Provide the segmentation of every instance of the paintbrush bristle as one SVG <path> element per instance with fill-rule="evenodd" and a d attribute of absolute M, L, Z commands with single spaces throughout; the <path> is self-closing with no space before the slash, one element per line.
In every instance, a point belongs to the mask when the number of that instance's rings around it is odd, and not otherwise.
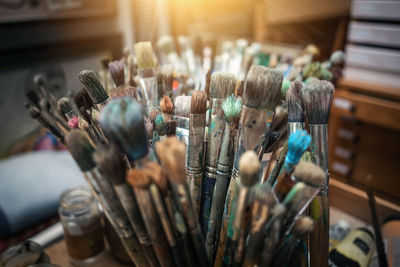
<path fill-rule="evenodd" d="M 131 86 L 126 86 L 128 87 L 118 87 L 114 89 L 111 90 L 110 95 L 112 99 L 114 98 L 127 96 L 131 97 L 135 99 L 137 99 L 137 93 L 136 88 Z"/>
<path fill-rule="evenodd" d="M 159 135 L 161 136 L 166 134 L 165 131 L 165 122 L 164 117 L 160 114 L 159 116 L 158 114 L 155 120 L 155 128 Z"/>
<path fill-rule="evenodd" d="M 287 163 L 291 165 L 292 166 L 298 163 L 301 157 L 308 147 L 311 141 L 311 136 L 307 134 L 307 131 L 302 130 L 298 130 L 289 136 L 288 143 L 288 151 L 285 159 L 285 163 Z"/>
<path fill-rule="evenodd" d="M 149 176 L 145 174 L 142 170 L 136 169 L 131 169 L 127 171 L 126 179 L 127 181 L 131 186 L 141 188 L 147 188 L 150 184 L 151 182 Z"/>
<path fill-rule="evenodd" d="M 317 165 L 311 162 L 301 161 L 295 168 L 293 175 L 296 179 L 301 181 L 305 183 L 306 184 L 311 185 L 315 187 L 319 187 L 324 183 L 326 176 L 325 172 Z"/>
<path fill-rule="evenodd" d="M 262 66 L 256 65 L 252 65 L 248 73 L 243 94 L 243 104 L 248 107 L 256 109 L 265 109 L 269 110 L 274 111 L 276 107 L 280 100 L 282 80 L 283 80 L 283 73 L 280 71 Z"/>
<path fill-rule="evenodd" d="M 77 129 L 73 129 L 67 134 L 65 139 L 68 149 L 72 156 L 75 160 L 82 171 L 85 172 L 93 169 L 96 165 L 92 157 L 94 152 L 94 148 L 90 143 L 85 133 Z"/>
<path fill-rule="evenodd" d="M 175 136 L 176 134 L 176 130 L 177 124 L 176 120 L 168 120 L 165 124 L 165 130 L 166 134 L 168 137 L 171 136 Z"/>
<path fill-rule="evenodd" d="M 163 83 L 164 93 L 167 94 L 172 94 L 173 86 L 174 74 L 174 70 L 172 65 L 164 65 L 161 67 L 161 71 Z"/>
<path fill-rule="evenodd" d="M 240 158 L 239 163 L 240 178 L 240 182 L 243 186 L 250 187 L 254 185 L 258 182 L 258 178 L 261 165 L 256 154 L 253 150 L 249 150 L 245 152 L 244 152 Z"/>
<path fill-rule="evenodd" d="M 95 71 L 93 70 L 83 70 L 78 75 L 80 82 L 84 85 L 87 92 L 91 98 L 94 103 L 97 104 L 102 103 L 108 99 L 108 95 L 106 91 L 100 81 Z"/>
<path fill-rule="evenodd" d="M 169 137 L 155 144 L 155 148 L 159 159 L 164 170 L 167 175 L 169 180 L 173 183 L 184 184 L 186 181 L 186 170 L 185 166 L 186 158 L 186 146 L 175 137 Z"/>
<path fill-rule="evenodd" d="M 159 38 L 157 42 L 157 47 L 159 51 L 165 54 L 168 54 L 176 51 L 174 40 L 172 36 L 167 35 Z"/>
<path fill-rule="evenodd" d="M 264 203 L 266 203 L 272 206 L 275 202 L 275 198 L 270 186 L 268 183 L 264 183 L 256 186 L 254 192 L 255 196 L 255 200 L 256 199 Z"/>
<path fill-rule="evenodd" d="M 158 188 L 163 194 L 167 193 L 168 187 L 168 182 L 166 177 L 160 165 L 155 162 L 146 162 L 143 167 L 142 170 L 149 178 Z"/>
<path fill-rule="evenodd" d="M 306 112 L 306 116 L 310 124 L 327 124 L 334 91 L 334 87 L 331 82 L 325 81 L 314 81 L 307 84 L 303 87 L 301 96 Z"/>
<path fill-rule="evenodd" d="M 59 99 L 57 104 L 59 109 L 63 114 L 67 114 L 73 110 L 73 107 L 70 100 L 66 97 L 63 97 Z"/>
<path fill-rule="evenodd" d="M 156 118 L 160 113 L 160 111 L 156 109 L 154 109 L 150 111 L 149 116 L 150 121 L 155 122 Z"/>
<path fill-rule="evenodd" d="M 277 204 L 273 207 L 272 212 L 273 216 L 275 217 L 279 217 L 285 214 L 283 213 L 286 213 L 286 208 L 284 204 Z"/>
<path fill-rule="evenodd" d="M 113 80 L 116 87 L 123 85 L 125 82 L 125 72 L 124 74 L 125 67 L 123 62 L 121 61 L 113 61 L 108 64 L 110 74 Z"/>
<path fill-rule="evenodd" d="M 104 174 L 115 184 L 121 184 L 125 183 L 126 173 L 126 165 L 124 160 L 123 155 L 119 149 L 114 145 L 110 145 L 109 147 L 101 145 L 96 146 L 96 151 L 93 155 L 93 158 L 96 163 L 98 167 L 102 172 Z"/>
<path fill-rule="evenodd" d="M 148 152 L 147 139 L 147 135 L 144 123 L 143 112 L 142 105 L 132 98 L 130 97 L 123 97 L 121 98 L 116 98 L 110 101 L 103 109 L 100 115 L 100 123 L 103 129 L 107 134 L 119 147 L 128 157 L 131 160 L 137 160 L 143 158 Z"/>
<path fill-rule="evenodd" d="M 239 121 L 241 113 L 242 107 L 242 103 L 241 98 L 236 98 L 232 95 L 228 97 L 227 97 L 223 103 L 222 106 L 226 121 L 229 123 L 236 123 Z"/>
<path fill-rule="evenodd" d="M 153 134 L 153 124 L 150 119 L 149 119 L 145 117 L 144 118 L 144 122 L 147 134 L 149 139 L 152 138 Z"/>
<path fill-rule="evenodd" d="M 205 86 L 204 91 L 206 92 L 207 96 L 207 98 L 210 98 L 210 86 L 211 80 L 212 70 L 211 68 L 207 71 L 205 79 Z"/>
<path fill-rule="evenodd" d="M 304 122 L 305 119 L 304 116 L 303 104 L 301 100 L 301 94 L 302 88 L 303 86 L 301 82 L 296 80 L 291 83 L 289 89 L 286 94 L 286 99 L 288 110 L 288 122 Z"/>
<path fill-rule="evenodd" d="M 306 216 L 301 216 L 296 222 L 294 228 L 293 227 L 293 232 L 295 235 L 300 237 L 305 235 L 313 230 L 314 226 L 314 222 L 310 217 Z"/>
<path fill-rule="evenodd" d="M 177 96 L 174 101 L 174 115 L 184 117 L 189 117 L 191 108 L 191 96 Z"/>
<path fill-rule="evenodd" d="M 225 98 L 233 93 L 234 93 L 235 88 L 236 84 L 236 77 L 235 75 L 231 73 L 219 72 L 214 72 L 211 77 L 210 88 L 210 98 L 216 98 L 221 99 Z"/>
<path fill-rule="evenodd" d="M 146 69 L 150 69 L 154 68 L 156 64 L 153 51 L 152 46 L 150 42 L 140 42 L 135 44 L 134 49 L 137 61 L 138 68 L 139 70 Z"/>
<path fill-rule="evenodd" d="M 235 96 L 238 97 L 242 97 L 243 95 L 244 90 L 244 86 L 245 82 L 243 81 L 237 81 L 240 83 L 238 83 L 236 88 L 235 91 Z"/>
<path fill-rule="evenodd" d="M 204 91 L 197 90 L 192 93 L 190 111 L 191 114 L 202 114 L 206 113 L 207 109 L 207 95 L 205 91 Z"/>
<path fill-rule="evenodd" d="M 160 108 L 163 113 L 169 114 L 173 114 L 174 106 L 172 100 L 167 96 L 163 96 L 161 100 L 160 101 Z"/>
<path fill-rule="evenodd" d="M 87 121 L 81 117 L 78 117 L 78 126 L 80 129 L 85 131 L 89 129 L 89 125 Z"/>
<path fill-rule="evenodd" d="M 78 108 L 83 107 L 88 110 L 92 109 L 93 107 L 93 102 L 90 96 L 87 92 L 85 88 L 83 88 L 74 95 L 73 96 L 73 100 Z"/>

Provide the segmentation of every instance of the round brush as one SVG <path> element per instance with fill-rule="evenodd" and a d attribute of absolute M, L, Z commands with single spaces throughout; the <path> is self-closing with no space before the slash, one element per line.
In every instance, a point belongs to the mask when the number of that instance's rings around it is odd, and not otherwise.
<path fill-rule="evenodd" d="M 289 88 L 286 94 L 286 100 L 288 111 L 288 132 L 289 136 L 298 130 L 303 130 L 305 126 L 305 120 L 303 104 L 301 100 L 301 91 L 303 86 L 301 82 L 296 80 L 291 83 Z"/>
<path fill-rule="evenodd" d="M 98 76 L 94 70 L 83 70 L 78 75 L 80 82 L 84 85 L 86 90 L 93 102 L 100 109 L 105 106 L 108 102 L 109 101 L 109 97 L 106 90 L 101 83 L 99 78 L 98 77 Z"/>
<path fill-rule="evenodd" d="M 124 74 L 125 67 L 124 63 L 121 61 L 113 61 L 108 64 L 109 70 L 110 73 L 112 78 L 116 88 L 124 85 L 125 83 L 125 72 Z"/>

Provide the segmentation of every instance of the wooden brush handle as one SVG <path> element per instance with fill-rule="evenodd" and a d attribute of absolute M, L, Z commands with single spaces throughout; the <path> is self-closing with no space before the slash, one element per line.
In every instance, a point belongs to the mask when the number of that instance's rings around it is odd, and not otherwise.
<path fill-rule="evenodd" d="M 203 235 L 206 236 L 208 229 L 209 222 L 211 209 L 212 198 L 213 196 L 213 191 L 215 186 L 216 178 L 214 177 L 210 177 L 213 175 L 207 172 L 206 171 L 202 184 L 201 202 L 200 207 L 200 224 L 202 232 Z"/>
<path fill-rule="evenodd" d="M 310 215 L 314 220 L 314 229 L 310 235 L 309 242 L 310 267 L 323 267 L 328 266 L 329 242 L 329 196 L 316 196 L 314 200 L 311 202 L 310 209 Z"/>

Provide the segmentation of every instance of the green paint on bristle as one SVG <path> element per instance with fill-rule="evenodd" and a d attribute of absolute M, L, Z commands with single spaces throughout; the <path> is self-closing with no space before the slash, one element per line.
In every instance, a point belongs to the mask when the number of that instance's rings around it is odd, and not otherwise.
<path fill-rule="evenodd" d="M 308 151 L 304 152 L 304 153 L 301 158 L 300 161 L 311 162 L 312 160 L 312 154 Z"/>
<path fill-rule="evenodd" d="M 313 62 L 307 65 L 306 65 L 303 71 L 303 77 L 305 80 L 310 77 L 314 77 L 320 79 L 322 79 L 323 75 L 323 71 L 322 66 L 320 62 Z"/>
<path fill-rule="evenodd" d="M 289 80 L 283 80 L 282 85 L 281 91 L 282 99 L 286 99 L 286 94 L 287 92 L 290 88 L 290 84 L 291 84 Z"/>
<path fill-rule="evenodd" d="M 226 98 L 222 105 L 222 108 L 224 112 L 225 117 L 228 122 L 231 122 L 237 120 L 240 116 L 241 111 L 242 107 L 242 102 L 241 98 L 235 98 L 233 94 L 232 95 Z"/>
<path fill-rule="evenodd" d="M 332 74 L 328 69 L 324 68 L 322 68 L 322 78 L 323 80 L 332 81 Z"/>
<path fill-rule="evenodd" d="M 159 116 L 158 114 L 155 120 L 155 128 L 158 134 L 160 135 L 164 135 L 166 134 L 165 131 L 165 122 L 163 117 L 160 113 Z"/>

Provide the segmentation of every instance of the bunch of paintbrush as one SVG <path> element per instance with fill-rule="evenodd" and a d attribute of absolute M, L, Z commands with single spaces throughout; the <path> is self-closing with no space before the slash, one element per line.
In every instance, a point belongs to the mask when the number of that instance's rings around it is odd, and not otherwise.
<path fill-rule="evenodd" d="M 176 133 L 177 137 L 187 145 L 189 141 L 189 128 L 190 120 L 191 100 L 191 96 L 177 96 L 174 100 L 174 111 L 173 118 L 177 123 Z"/>

